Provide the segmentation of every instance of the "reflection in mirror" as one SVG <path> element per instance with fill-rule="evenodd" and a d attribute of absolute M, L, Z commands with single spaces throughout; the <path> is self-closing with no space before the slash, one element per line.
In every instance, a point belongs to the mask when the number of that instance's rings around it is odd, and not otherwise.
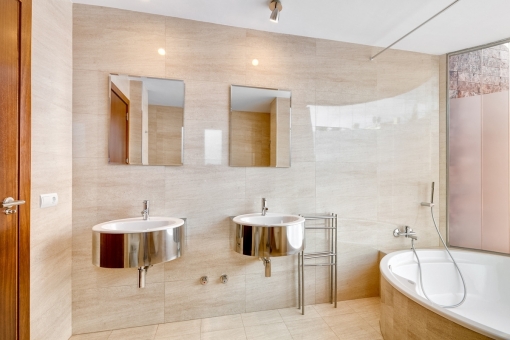
<path fill-rule="evenodd" d="M 176 80 L 110 74 L 110 109 L 109 164 L 152 165 L 182 165 L 183 140 L 184 102 L 184 81 Z"/>
<path fill-rule="evenodd" d="M 249 167 L 290 167 L 291 117 L 291 91 L 240 86 L 231 85 L 230 140 L 230 166 Z"/>

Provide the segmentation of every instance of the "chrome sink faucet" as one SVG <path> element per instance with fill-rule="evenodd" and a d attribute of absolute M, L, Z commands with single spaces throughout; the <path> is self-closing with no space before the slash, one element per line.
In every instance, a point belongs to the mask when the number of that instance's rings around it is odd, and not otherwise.
<path fill-rule="evenodd" d="M 141 213 L 143 217 L 143 220 L 148 220 L 149 218 L 149 200 L 144 200 L 143 203 L 143 209 Z"/>
<path fill-rule="evenodd" d="M 267 204 L 267 200 L 264 198 L 262 198 L 262 216 L 265 216 L 266 214 L 267 209 L 268 211 Z"/>
<path fill-rule="evenodd" d="M 398 229 L 395 229 L 393 233 L 394 237 L 405 236 L 403 237 L 414 239 L 412 240 L 417 240 L 417 235 L 409 226 L 405 226 L 405 231 L 401 231 L 397 228 Z"/>

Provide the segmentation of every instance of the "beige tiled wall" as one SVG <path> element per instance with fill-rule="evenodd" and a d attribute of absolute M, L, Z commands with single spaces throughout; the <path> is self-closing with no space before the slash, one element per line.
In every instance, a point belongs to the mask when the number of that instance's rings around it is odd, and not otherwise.
<path fill-rule="evenodd" d="M 152 105 L 148 105 L 148 148 L 149 152 L 148 159 L 150 165 L 168 165 L 170 164 L 177 165 L 182 163 L 182 138 L 183 116 L 183 109 L 179 107 Z"/>
<path fill-rule="evenodd" d="M 130 80 L 129 95 L 129 156 L 128 154 L 129 164 L 142 165 L 142 123 L 143 109 L 142 105 L 143 97 L 143 81 Z"/>
<path fill-rule="evenodd" d="M 230 117 L 231 131 L 230 140 L 232 144 L 230 150 L 230 165 L 235 166 L 269 166 L 271 157 L 270 150 L 272 131 L 272 124 L 271 114 L 267 112 L 254 112 L 232 111 Z"/>
<path fill-rule="evenodd" d="M 73 333 L 79 333 L 292 306 L 296 304 L 296 258 L 273 258 L 272 278 L 265 278 L 262 263 L 229 250 L 229 216 L 258 211 L 262 197 L 267 197 L 270 211 L 292 213 L 336 212 L 339 216 L 339 299 L 378 296 L 378 248 L 410 247 L 408 240 L 394 238 L 391 231 L 398 226 L 410 225 L 419 235 L 418 247 L 437 246 L 438 242 L 428 210 L 419 204 L 429 197 L 430 182 L 439 180 L 439 57 L 391 50 L 371 62 L 368 57 L 379 49 L 366 46 L 236 28 L 167 17 L 74 4 L 74 69 L 73 200 Z M 127 74 L 182 79 L 186 82 L 184 167 L 107 165 L 108 73 Z M 231 84 L 290 89 L 292 93 L 292 166 L 288 168 L 245 168 L 228 166 L 229 94 Z M 112 219 L 139 216 L 144 198 L 151 200 L 152 215 L 188 217 L 187 252 L 181 259 L 150 268 L 146 290 L 136 288 L 137 272 L 133 269 L 100 269 L 91 265 L 91 226 Z M 306 302 L 312 304 L 328 300 L 327 273 L 322 268 L 308 267 L 306 271 Z M 215 130 L 221 154 L 207 155 L 204 140 L 205 130 Z M 321 249 L 327 241 L 322 231 L 307 234 L 307 249 Z M 201 275 L 209 275 L 210 284 L 203 286 L 198 282 Z M 231 280 L 225 285 L 220 283 L 219 276 L 227 273 Z M 166 48 L 166 57 L 156 53 L 161 46 Z M 250 62 L 255 58 L 260 62 L 256 67 Z"/>
<path fill-rule="evenodd" d="M 70 338 L 71 332 L 71 309 L 72 305 L 71 280 L 72 204 L 72 71 L 72 5 L 68 0 L 33 1 L 32 58 L 32 170 L 31 203 L 31 277 L 30 292 L 31 296 L 30 319 L 31 339 L 38 340 L 52 339 L 57 340 Z M 59 201 L 57 206 L 44 209 L 39 208 L 39 194 L 58 193 Z"/>

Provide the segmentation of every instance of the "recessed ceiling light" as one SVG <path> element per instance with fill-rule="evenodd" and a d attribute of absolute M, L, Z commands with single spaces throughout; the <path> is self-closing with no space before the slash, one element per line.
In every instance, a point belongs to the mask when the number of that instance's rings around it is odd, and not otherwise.
<path fill-rule="evenodd" d="M 280 1 L 281 0 L 272 0 L 269 5 L 269 7 L 272 12 L 270 16 L 270 21 L 277 23 L 278 23 L 279 19 L 279 14 L 282 9 L 282 5 Z"/>
<path fill-rule="evenodd" d="M 260 63 L 259 62 L 257 59 L 253 59 L 252 61 L 252 65 L 255 66 L 256 66 Z"/>
<path fill-rule="evenodd" d="M 159 47 L 158 52 L 160 55 L 165 55 L 166 53 L 165 49 L 161 48 L 160 49 Z"/>

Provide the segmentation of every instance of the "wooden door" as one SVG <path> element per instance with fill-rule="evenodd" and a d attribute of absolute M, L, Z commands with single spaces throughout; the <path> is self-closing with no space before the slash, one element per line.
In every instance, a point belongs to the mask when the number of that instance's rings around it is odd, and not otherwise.
<path fill-rule="evenodd" d="M 16 200 L 29 200 L 30 189 L 30 108 L 30 35 L 31 5 L 30 1 L 10 0 L 0 0 L 0 168 L 0 203 L 9 196 Z M 29 229 L 29 204 L 7 209 L 1 203 L 0 208 L 0 339 L 29 339 Z"/>
<path fill-rule="evenodd" d="M 129 151 L 128 149 L 129 143 L 129 124 L 128 120 L 129 114 L 129 101 L 125 95 L 111 82 L 111 102 L 110 125 L 109 148 L 109 163 L 114 164 L 127 164 Z"/>

